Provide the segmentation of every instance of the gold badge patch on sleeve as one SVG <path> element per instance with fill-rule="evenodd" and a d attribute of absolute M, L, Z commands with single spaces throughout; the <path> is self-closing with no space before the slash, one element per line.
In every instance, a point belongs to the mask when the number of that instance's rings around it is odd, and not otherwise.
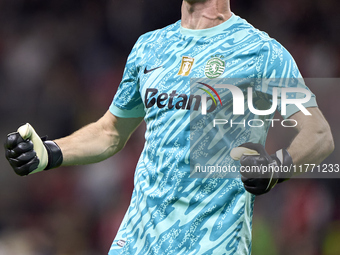
<path fill-rule="evenodd" d="M 178 71 L 178 75 L 184 76 L 188 76 L 190 73 L 194 63 L 194 58 L 184 56 L 183 55 L 182 60 L 179 72 Z"/>

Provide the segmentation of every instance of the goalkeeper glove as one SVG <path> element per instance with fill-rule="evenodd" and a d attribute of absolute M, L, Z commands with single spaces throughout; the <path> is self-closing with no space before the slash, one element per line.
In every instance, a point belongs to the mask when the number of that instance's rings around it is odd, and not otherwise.
<path fill-rule="evenodd" d="M 54 168 L 60 166 L 63 160 L 61 149 L 59 147 L 55 142 L 47 140 L 42 140 L 35 131 L 31 125 L 28 123 L 18 128 L 20 129 L 16 132 L 8 134 L 5 144 L 5 154 L 7 159 L 17 175 L 23 176 Z"/>
<path fill-rule="evenodd" d="M 292 176 L 293 172 L 288 171 L 293 164 L 292 158 L 286 149 L 282 149 L 278 151 L 273 155 L 269 155 L 266 151 L 263 145 L 249 142 L 250 143 L 245 143 L 233 149 L 230 154 L 234 160 L 239 160 L 241 165 L 240 171 L 242 181 L 246 190 L 255 195 L 260 195 L 269 192 L 275 185 L 288 179 Z M 282 166 L 288 166 L 284 172 Z"/>

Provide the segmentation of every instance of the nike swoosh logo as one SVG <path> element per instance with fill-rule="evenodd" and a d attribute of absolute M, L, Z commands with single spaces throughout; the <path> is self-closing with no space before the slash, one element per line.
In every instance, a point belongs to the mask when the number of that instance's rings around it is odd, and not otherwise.
<path fill-rule="evenodd" d="M 153 71 L 162 67 L 163 66 L 161 66 L 148 70 L 147 67 L 145 67 L 144 72 L 144 74 L 146 74 Z"/>

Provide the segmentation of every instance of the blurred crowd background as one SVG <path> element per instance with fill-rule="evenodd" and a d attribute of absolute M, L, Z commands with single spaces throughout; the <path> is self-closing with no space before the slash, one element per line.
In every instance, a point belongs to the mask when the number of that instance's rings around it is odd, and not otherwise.
<path fill-rule="evenodd" d="M 8 133 L 16 130 L 19 125 L 30 122 L 41 136 L 47 134 L 51 140 L 67 135 L 90 122 L 96 121 L 108 108 L 121 78 L 127 56 L 138 37 L 145 32 L 163 27 L 180 19 L 181 0 L 162 1 L 156 0 L 0 0 L 0 133 L 3 141 Z M 109 248 L 129 203 L 133 187 L 134 168 L 143 146 L 145 128 L 143 124 L 131 138 L 125 149 L 116 156 L 98 164 L 64 168 L 26 177 L 16 176 L 5 159 L 3 147 L 0 150 L 0 255 L 93 255 L 106 254 Z M 267 195 L 257 198 L 254 214 L 254 228 L 253 255 L 340 255 L 340 181 L 335 179 L 297 179 L 279 185 Z M 304 77 L 318 78 L 340 78 L 340 2 L 336 0 L 231 0 L 232 11 L 246 19 L 256 27 L 265 31 L 284 45 L 294 56 Z M 340 140 L 338 111 L 340 90 L 335 79 L 331 85 L 325 85 L 322 79 L 312 89 L 317 95 L 319 105 L 331 125 L 336 145 Z M 270 152 L 289 141 L 291 134 L 273 128 L 268 136 L 267 147 Z M 338 149 L 325 161 L 329 163 L 340 163 Z"/>

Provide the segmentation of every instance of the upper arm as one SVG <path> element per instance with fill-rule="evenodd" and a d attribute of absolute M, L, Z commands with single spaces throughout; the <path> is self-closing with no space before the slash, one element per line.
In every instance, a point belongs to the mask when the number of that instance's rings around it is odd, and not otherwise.
<path fill-rule="evenodd" d="M 301 75 L 294 59 L 288 51 L 280 44 L 274 40 L 269 40 L 263 44 L 261 50 L 259 51 L 259 55 L 263 62 L 257 76 L 263 78 L 256 80 L 255 89 L 258 97 L 265 101 L 269 106 L 273 104 L 274 95 L 278 100 L 277 105 L 278 112 L 282 112 L 282 117 L 286 118 L 291 115 L 300 111 L 302 109 L 298 106 L 302 100 L 302 106 L 306 108 L 309 107 L 317 107 L 317 105 L 315 96 L 306 85 L 304 80 Z M 283 97 L 291 102 L 284 104 L 285 108 L 281 109 Z M 304 99 L 310 96 L 308 102 Z M 294 100 L 298 103 L 290 103 Z"/>
<path fill-rule="evenodd" d="M 290 116 L 289 119 L 292 119 L 296 121 L 297 125 L 296 127 L 298 132 L 304 129 L 309 130 L 311 131 L 309 132 L 321 133 L 326 132 L 330 134 L 330 128 L 328 123 L 322 113 L 318 107 L 309 107 L 308 110 L 311 114 L 312 115 L 306 115 L 300 111 L 297 112 Z"/>
<path fill-rule="evenodd" d="M 302 165 L 307 163 L 320 164 L 334 149 L 334 144 L 333 139 L 330 128 L 326 120 L 320 110 L 316 107 L 312 107 L 307 110 L 313 115 L 305 115 L 300 111 L 296 113 L 289 117 L 289 119 L 293 119 L 298 123 L 296 127 L 298 133 L 297 134 L 289 146 L 288 151 L 293 158 L 293 162 L 297 165 Z"/>
<path fill-rule="evenodd" d="M 138 68 L 138 56 L 137 52 L 138 52 L 139 43 L 137 42 L 133 48 L 127 60 L 122 79 L 120 83 L 117 91 L 110 106 L 109 111 L 113 114 L 118 117 L 127 118 L 137 118 L 145 116 L 144 106 L 140 90 L 140 79 L 139 75 L 140 71 L 140 68 Z"/>
<path fill-rule="evenodd" d="M 138 40 L 128 57 L 121 82 L 110 106 L 108 111 L 105 114 L 100 121 L 104 131 L 111 138 L 113 138 L 111 144 L 118 144 L 118 149 L 121 150 L 133 132 L 139 125 L 142 121 L 145 115 L 143 101 L 139 89 L 140 89 L 139 82 L 139 71 L 137 67 L 137 54 L 139 45 Z"/>

